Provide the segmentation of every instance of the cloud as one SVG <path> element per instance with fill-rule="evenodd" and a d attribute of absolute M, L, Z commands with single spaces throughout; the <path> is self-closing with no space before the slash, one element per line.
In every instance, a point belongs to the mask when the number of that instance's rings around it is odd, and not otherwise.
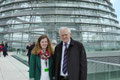
<path fill-rule="evenodd" d="M 111 3 L 115 3 L 115 0 L 110 0 Z"/>

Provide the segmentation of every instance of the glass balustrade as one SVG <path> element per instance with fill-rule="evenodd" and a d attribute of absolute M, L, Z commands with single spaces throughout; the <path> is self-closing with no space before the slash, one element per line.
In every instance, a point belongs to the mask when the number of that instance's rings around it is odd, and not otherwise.
<path fill-rule="evenodd" d="M 87 80 L 120 80 L 120 64 L 111 63 L 109 62 L 105 62 L 93 60 L 88 60 L 88 75 Z"/>

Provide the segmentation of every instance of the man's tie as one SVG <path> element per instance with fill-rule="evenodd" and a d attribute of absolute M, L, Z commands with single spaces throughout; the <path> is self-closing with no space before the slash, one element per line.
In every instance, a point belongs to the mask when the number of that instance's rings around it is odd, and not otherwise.
<path fill-rule="evenodd" d="M 67 71 L 67 44 L 66 42 L 64 46 L 65 46 L 64 54 L 63 65 L 63 69 L 62 70 L 65 75 Z"/>

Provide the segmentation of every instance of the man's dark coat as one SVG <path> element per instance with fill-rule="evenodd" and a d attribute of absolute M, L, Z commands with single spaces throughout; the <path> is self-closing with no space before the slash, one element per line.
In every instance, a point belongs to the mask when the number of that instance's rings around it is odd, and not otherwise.
<path fill-rule="evenodd" d="M 67 60 L 68 67 L 67 65 L 68 72 L 68 76 L 69 80 L 87 80 L 87 64 L 86 53 L 84 48 L 82 44 L 82 43 L 79 42 L 74 40 L 71 38 L 71 41 L 67 51 L 67 56 L 68 60 L 67 58 L 68 62 Z M 62 46 L 63 42 L 62 42 L 56 46 L 55 51 L 55 80 L 60 80 L 60 75 L 61 61 L 62 50 Z"/>

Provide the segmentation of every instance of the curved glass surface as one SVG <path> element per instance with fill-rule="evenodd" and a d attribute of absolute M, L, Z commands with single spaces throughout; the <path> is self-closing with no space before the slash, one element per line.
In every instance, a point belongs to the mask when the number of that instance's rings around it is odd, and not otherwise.
<path fill-rule="evenodd" d="M 69 27 L 72 31 L 72 38 L 79 41 L 83 43 L 87 51 L 91 51 L 110 50 L 116 50 L 120 49 L 120 28 L 119 23 L 117 19 L 117 17 L 111 3 L 107 0 L 83 0 L 85 1 L 77 0 L 35 0 L 37 1 L 31 0 L 5 0 L 0 3 L 0 37 L 1 41 L 4 41 L 9 43 L 11 49 L 16 49 L 20 48 L 21 49 L 25 49 L 26 46 L 29 42 L 36 41 L 38 37 L 42 34 L 47 34 L 51 40 L 55 38 L 58 42 L 60 41 L 58 31 L 59 28 L 64 26 Z"/>

